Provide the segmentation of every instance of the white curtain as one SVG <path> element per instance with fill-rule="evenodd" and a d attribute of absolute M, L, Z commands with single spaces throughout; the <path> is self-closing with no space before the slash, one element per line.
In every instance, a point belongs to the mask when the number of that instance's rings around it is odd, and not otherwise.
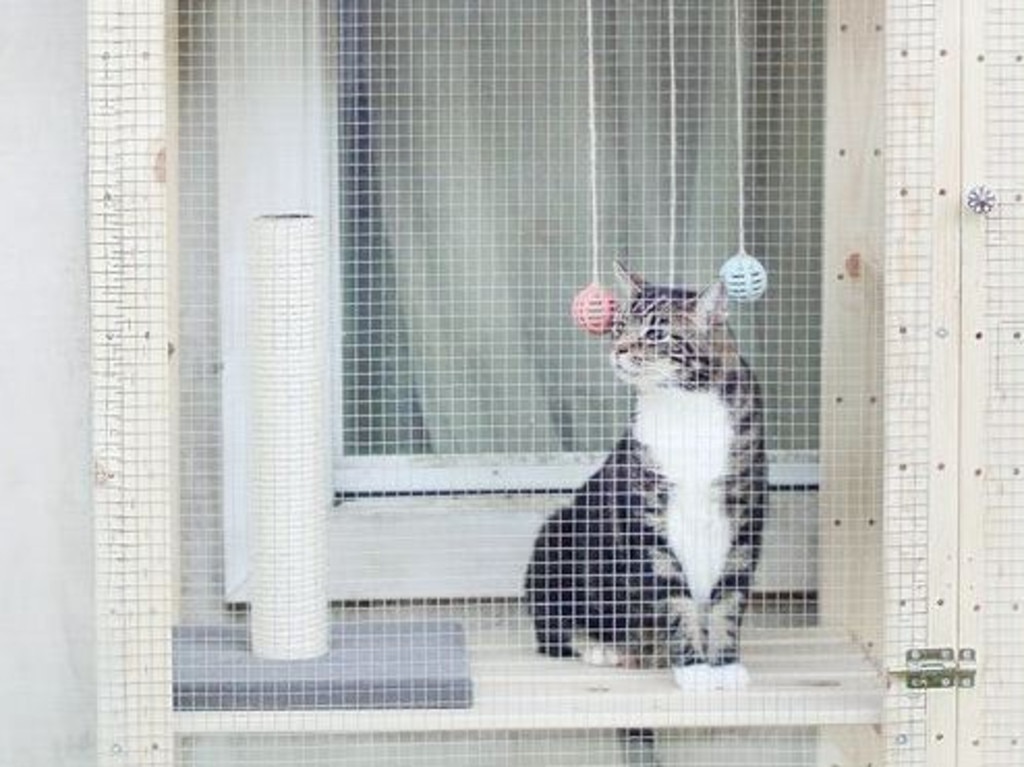
<path fill-rule="evenodd" d="M 731 4 L 684 0 L 677 7 L 679 246 L 672 269 L 667 248 L 669 163 L 667 6 L 664 1 L 614 4 L 595 0 L 595 43 L 599 161 L 596 170 L 589 167 L 585 5 L 578 3 L 433 0 L 379 1 L 354 27 L 369 39 L 360 75 L 367 98 L 361 120 L 370 126 L 363 164 L 372 163 L 381 237 L 372 238 L 373 255 L 349 252 L 349 258 L 390 262 L 376 268 L 393 281 L 377 298 L 394 305 L 385 313 L 395 319 L 381 345 L 399 335 L 416 408 L 390 420 L 391 434 L 370 428 L 363 436 L 379 441 L 380 452 L 403 451 L 400 434 L 417 436 L 403 450 L 426 449 L 436 453 L 537 452 L 606 448 L 622 424 L 628 407 L 623 391 L 613 383 L 602 344 L 572 327 L 567 312 L 574 292 L 591 279 L 589 173 L 596 171 L 600 190 L 601 276 L 609 284 L 611 258 L 621 254 L 654 279 L 706 283 L 736 247 L 736 151 Z M 364 378 L 349 389 L 349 400 L 382 395 L 390 382 Z"/>

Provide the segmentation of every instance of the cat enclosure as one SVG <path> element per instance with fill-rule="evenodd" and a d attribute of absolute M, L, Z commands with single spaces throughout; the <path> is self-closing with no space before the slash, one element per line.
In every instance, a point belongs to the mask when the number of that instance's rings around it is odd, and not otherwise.
<path fill-rule="evenodd" d="M 1024 8 L 1009 0 L 746 0 L 712 3 L 695 0 L 384 0 L 92 0 L 89 4 L 89 161 L 100 763 L 106 765 L 482 765 L 1024 765 L 1024 259 Z M 763 297 L 730 303 L 730 324 L 763 389 L 771 508 L 740 647 L 750 683 L 709 690 L 677 687 L 668 669 L 602 668 L 538 655 L 523 598 L 523 576 L 537 529 L 598 466 L 630 421 L 631 393 L 611 372 L 607 339 L 581 331 L 569 316 L 574 294 L 593 279 L 611 289 L 616 256 L 653 281 L 706 286 L 738 249 L 759 258 L 769 282 Z"/>

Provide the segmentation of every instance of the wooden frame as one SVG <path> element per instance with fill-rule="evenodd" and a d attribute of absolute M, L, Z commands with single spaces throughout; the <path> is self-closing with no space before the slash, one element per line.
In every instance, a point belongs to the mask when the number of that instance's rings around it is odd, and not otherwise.
<path fill-rule="evenodd" d="M 1005 454 L 992 455 L 990 398 L 999 385 L 1024 386 L 1024 368 L 999 356 L 1015 353 L 1017 336 L 1000 332 L 1024 327 L 1024 305 L 1013 313 L 987 302 L 993 288 L 981 254 L 997 246 L 984 219 L 964 213 L 960 196 L 965 184 L 1020 160 L 1014 147 L 993 151 L 981 140 L 992 81 L 983 66 L 994 1 L 939 0 L 924 14 L 916 0 L 887 0 L 883 22 L 881 1 L 834 0 L 830 7 L 825 272 L 826 325 L 823 394 L 823 537 L 828 547 L 864 546 L 879 557 L 862 573 L 822 571 L 824 629 L 801 635 L 803 666 L 775 667 L 780 648 L 794 637 L 756 631 L 751 637 L 752 663 L 771 684 L 728 699 L 739 705 L 725 713 L 717 696 L 680 697 L 667 706 L 666 678 L 640 674 L 627 678 L 577 667 L 554 673 L 540 661 L 477 654 L 480 706 L 465 712 L 373 712 L 174 714 L 171 708 L 171 629 L 176 616 L 175 271 L 174 135 L 173 5 L 167 0 L 89 0 L 90 227 L 99 725 L 97 739 L 100 764 L 172 765 L 175 734 L 225 732 L 366 732 L 604 727 L 823 726 L 822 764 L 877 762 L 883 749 L 888 763 L 981 764 L 985 699 L 981 691 L 906 692 L 894 675 L 885 694 L 879 668 L 898 673 L 906 650 L 919 645 L 984 648 L 988 637 L 977 613 L 993 607 L 1021 625 L 1005 596 L 986 600 L 987 523 L 970 511 L 987 508 L 994 494 L 1022 497 L 1011 469 L 1024 462 L 1024 439 L 1007 440 Z M 582 718 L 549 704 L 568 690 L 581 704 Z M 877 120 L 882 82 L 887 86 L 885 126 Z M 868 436 L 866 446 L 850 438 L 849 424 L 858 424 Z M 1019 206 L 1004 214 L 1019 226 Z"/>
<path fill-rule="evenodd" d="M 959 462 L 955 447 L 959 436 L 959 250 L 960 128 L 960 6 L 958 0 L 945 0 L 924 11 L 913 0 L 892 0 L 888 3 L 886 245 L 889 276 L 886 286 L 886 430 L 885 502 L 887 534 L 886 557 L 888 617 L 885 656 L 888 669 L 903 668 L 906 650 L 923 645 L 957 647 L 956 569 Z M 886 729 L 887 757 L 893 765 L 921 758 L 930 765 L 955 764 L 955 742 L 956 695 L 926 697 L 897 688 L 887 698 Z"/>
<path fill-rule="evenodd" d="M 961 45 L 961 153 L 962 193 L 984 184 L 997 194 L 996 208 L 986 216 L 961 208 L 961 295 L 960 314 L 961 392 L 958 578 L 958 643 L 976 653 L 978 669 L 977 685 L 957 695 L 955 764 L 1019 762 L 1024 754 L 1024 698 L 1018 670 L 1024 665 L 1024 566 L 1024 532 L 1020 512 L 1024 502 L 1024 284 L 1020 258 L 1024 228 L 1021 181 L 1024 170 L 1024 124 L 1019 95 L 1024 84 L 1021 52 L 1024 6 L 994 0 L 960 3 Z"/>
<path fill-rule="evenodd" d="M 126 11 L 116 0 L 96 0 L 89 7 L 89 173 L 94 475 L 98 712 L 97 746 L 100 765 L 139 764 L 169 766 L 174 762 L 171 716 L 171 631 L 175 601 L 173 550 L 174 489 L 172 443 L 171 313 L 170 212 L 167 191 L 167 121 L 168 113 L 167 10 L 165 0 L 142 0 Z"/>
<path fill-rule="evenodd" d="M 1023 272 L 1012 267 L 1022 219 L 1019 206 L 999 207 L 991 219 L 966 208 L 966 191 L 984 183 L 1008 192 L 1018 186 L 1024 153 L 1019 105 L 1012 93 L 1019 82 L 1021 10 L 997 3 L 944 0 L 925 10 L 910 0 L 889 1 L 887 244 L 890 267 L 898 277 L 887 286 L 886 370 L 888 412 L 886 490 L 887 524 L 896 527 L 887 551 L 887 667 L 899 668 L 907 649 L 926 645 L 972 651 L 979 668 L 976 684 L 938 696 L 896 690 L 887 697 L 887 756 L 891 764 L 926 762 L 930 765 L 972 765 L 1017 753 L 1024 716 L 1024 695 L 988 690 L 1024 658 L 1012 639 L 1024 630 L 1020 607 L 1024 580 L 1004 565 L 1024 551 L 1024 535 L 1007 523 L 1006 509 L 1019 507 L 1020 491 L 1015 487 L 1024 453 L 1021 416 L 1005 386 L 1020 387 L 1019 338 L 1024 337 Z"/>
<path fill-rule="evenodd" d="M 826 169 L 822 300 L 825 307 L 822 332 L 820 546 L 823 552 L 855 550 L 864 554 L 860 571 L 828 566 L 828 557 L 821 556 L 821 624 L 846 632 L 873 662 L 880 665 L 882 642 L 882 558 L 884 535 L 882 500 L 882 289 L 887 267 L 883 241 L 885 157 L 884 88 L 885 9 L 883 0 L 833 0 L 829 5 L 827 37 L 828 62 L 825 164 Z M 878 728 L 843 727 L 823 738 L 818 754 L 822 764 L 866 764 L 879 759 L 882 749 Z"/>

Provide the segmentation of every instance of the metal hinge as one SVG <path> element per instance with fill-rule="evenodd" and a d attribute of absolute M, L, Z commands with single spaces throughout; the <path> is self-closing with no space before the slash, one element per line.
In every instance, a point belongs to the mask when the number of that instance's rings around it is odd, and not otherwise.
<path fill-rule="evenodd" d="M 892 671 L 892 676 L 903 677 L 906 681 L 907 688 L 917 690 L 939 688 L 971 688 L 975 686 L 977 655 L 973 648 L 963 648 L 958 652 L 951 648 L 923 648 L 907 650 L 906 655 L 906 668 Z"/>

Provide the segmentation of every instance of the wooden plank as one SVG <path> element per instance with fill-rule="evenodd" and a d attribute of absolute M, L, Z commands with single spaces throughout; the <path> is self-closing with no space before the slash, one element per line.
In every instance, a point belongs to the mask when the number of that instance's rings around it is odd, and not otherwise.
<path fill-rule="evenodd" d="M 991 403 L 989 340 L 994 329 L 987 320 L 984 282 L 987 258 L 984 216 L 965 211 L 963 194 L 970 185 L 982 183 L 985 178 L 987 139 L 985 101 L 984 27 L 989 13 L 986 0 L 963 4 L 961 17 L 962 51 L 960 64 L 962 75 L 960 127 L 963 138 L 961 156 L 963 185 L 959 187 L 962 216 L 961 236 L 962 272 L 961 330 L 959 337 L 963 365 L 961 371 L 961 422 L 959 467 L 958 602 L 958 648 L 965 647 L 984 652 L 984 640 L 977 611 L 984 602 L 984 546 L 986 514 L 977 511 L 986 509 L 987 451 L 985 443 Z M 977 688 L 957 692 L 955 763 L 964 767 L 980 767 L 986 762 L 978 747 L 984 730 L 984 691 Z"/>
<path fill-rule="evenodd" d="M 678 729 L 702 727 L 786 727 L 851 724 L 878 725 L 881 715 L 880 675 L 857 646 L 834 635 L 814 630 L 807 632 L 750 632 L 743 651 L 753 682 L 743 691 L 702 692 L 679 690 L 668 671 L 636 671 L 600 669 L 572 661 L 550 659 L 535 654 L 529 645 L 515 642 L 473 649 L 474 704 L 467 710 L 247 712 L 176 713 L 175 729 L 180 735 L 213 732 L 336 732 L 419 732 L 507 730 L 546 730 L 639 727 Z M 776 654 L 788 645 L 788 658 Z"/>
<path fill-rule="evenodd" d="M 826 40 L 828 45 L 824 231 L 821 427 L 821 555 L 821 622 L 846 629 L 873 654 L 881 654 L 882 539 L 881 509 L 882 497 L 882 300 L 884 209 L 884 1 L 839 0 L 829 3 Z"/>
<path fill-rule="evenodd" d="M 1024 6 L 1000 0 L 985 0 L 963 5 L 963 169 L 965 188 L 983 184 L 996 192 L 1000 203 L 988 217 L 964 211 L 961 242 L 963 251 L 961 480 L 960 485 L 960 646 L 975 649 L 979 662 L 977 687 L 958 691 L 958 765 L 1008 764 L 1020 761 L 1020 744 L 1024 739 L 1024 697 L 1019 670 L 1024 664 L 1024 613 L 1021 609 L 1024 582 L 1024 522 L 1019 511 L 1024 505 L 1024 484 L 1019 480 L 1024 462 L 1024 408 L 1020 407 L 1024 384 L 1024 300 L 1024 267 L 1019 256 L 1024 243 L 1024 211 L 1019 204 L 1020 181 L 1024 174 L 1024 122 L 1020 98 L 1024 82 L 1019 56 L 1024 40 Z"/>
<path fill-rule="evenodd" d="M 147 765 L 167 767 L 172 764 L 170 634 L 173 606 L 171 547 L 170 407 L 167 350 L 169 328 L 166 189 L 161 157 L 165 150 L 166 112 L 166 14 L 163 0 L 141 0 L 127 8 L 116 0 L 94 0 L 88 4 L 90 201 L 89 226 L 93 350 L 94 486 L 98 705 L 97 748 L 100 765 Z"/>
<path fill-rule="evenodd" d="M 180 180 L 179 58 L 178 19 L 179 0 L 165 0 L 167 21 L 165 50 L 166 110 L 164 145 L 157 157 L 157 179 L 163 181 L 165 188 L 165 235 L 167 266 L 167 334 L 169 459 L 168 474 L 170 482 L 169 499 L 173 512 L 171 516 L 171 560 L 173 588 L 173 620 L 179 622 L 181 615 L 181 470 L 181 418 L 180 317 Z"/>
<path fill-rule="evenodd" d="M 959 564 L 960 410 L 962 403 L 960 346 L 961 250 L 960 235 L 962 204 L 958 193 L 963 187 L 961 156 L 964 141 L 960 127 L 962 92 L 960 61 L 963 54 L 962 27 L 963 0 L 943 0 L 936 4 L 937 18 L 934 57 L 936 78 L 934 135 L 933 244 L 931 259 L 930 379 L 928 561 L 928 646 L 959 646 Z M 957 763 L 956 732 L 956 696 L 929 696 L 926 737 L 926 762 L 931 767 L 954 767 Z"/>
<path fill-rule="evenodd" d="M 875 725 L 826 727 L 820 729 L 817 756 L 817 767 L 867 767 L 878 763 L 880 750 L 881 728 Z"/>
<path fill-rule="evenodd" d="M 908 648 L 956 645 L 956 611 L 959 365 L 959 107 L 959 2 L 944 0 L 925 6 L 915 0 L 889 0 L 887 7 L 886 187 L 885 460 L 884 478 L 886 603 L 885 664 L 892 669 L 903 667 Z M 886 700 L 886 758 L 890 764 L 952 765 L 955 760 L 955 696 L 929 696 L 908 692 L 895 682 Z"/>

